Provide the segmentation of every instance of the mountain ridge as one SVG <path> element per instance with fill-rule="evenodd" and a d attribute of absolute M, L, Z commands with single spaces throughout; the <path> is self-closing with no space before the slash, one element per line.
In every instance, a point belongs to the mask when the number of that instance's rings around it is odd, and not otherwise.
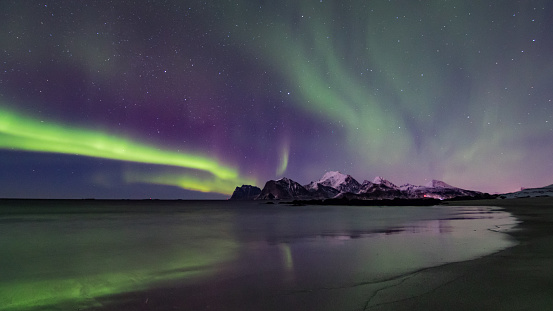
<path fill-rule="evenodd" d="M 260 200 L 309 200 L 332 199 L 365 200 L 404 199 L 421 199 L 430 198 L 443 200 L 461 197 L 473 198 L 486 195 L 480 191 L 468 190 L 452 186 L 442 181 L 433 179 L 425 185 L 420 186 L 409 184 L 398 186 L 380 176 L 375 177 L 372 181 L 365 180 L 361 184 L 351 176 L 337 171 L 328 171 L 320 179 L 304 185 L 285 177 L 275 180 L 268 180 L 258 195 L 253 196 L 257 191 L 255 186 L 244 185 L 236 188 L 231 200 L 241 199 Z"/>

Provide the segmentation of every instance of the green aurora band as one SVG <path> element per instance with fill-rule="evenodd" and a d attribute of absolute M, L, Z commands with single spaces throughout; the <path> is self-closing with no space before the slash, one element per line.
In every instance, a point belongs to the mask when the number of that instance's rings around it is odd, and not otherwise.
<path fill-rule="evenodd" d="M 141 163 L 171 166 L 196 170 L 211 174 L 211 178 L 200 179 L 190 174 L 183 174 L 178 178 L 172 176 L 154 175 L 155 183 L 175 186 L 196 191 L 230 194 L 237 184 L 255 184 L 254 180 L 239 177 L 238 171 L 230 167 L 222 165 L 212 158 L 159 149 L 154 146 L 143 144 L 107 133 L 66 126 L 38 120 L 17 114 L 0 106 L 0 149 L 36 152 L 56 153 Z M 145 183 L 152 183 L 148 179 L 142 178 L 134 181 Z"/>
<path fill-rule="evenodd" d="M 262 44 L 243 44 L 255 55 L 260 55 L 272 69 L 290 82 L 291 95 L 295 97 L 300 108 L 321 119 L 331 123 L 343 136 L 351 152 L 362 157 L 366 162 L 377 164 L 387 163 L 392 164 L 403 161 L 406 153 L 415 149 L 410 132 L 406 130 L 405 116 L 398 114 L 395 109 L 387 106 L 387 102 L 374 92 L 377 86 L 368 84 L 365 76 L 358 74 L 368 65 L 362 63 L 374 57 L 373 45 L 377 44 L 372 36 L 374 27 L 367 20 L 366 12 L 360 12 L 349 21 L 343 21 L 369 30 L 343 37 L 324 22 L 335 18 L 338 7 L 326 5 L 314 11 L 310 2 L 300 2 L 288 1 L 286 5 L 296 8 L 288 15 L 279 15 L 270 20 L 264 21 L 264 26 L 253 28 L 247 25 L 257 24 L 257 15 L 246 15 L 247 22 L 241 25 L 238 21 L 244 20 L 244 7 L 248 8 L 246 12 L 256 12 L 255 8 L 246 2 L 241 2 L 239 6 L 231 6 L 225 7 L 226 14 L 233 14 L 232 23 L 241 27 L 234 27 L 236 32 L 245 43 L 253 36 Z M 404 82 L 390 77 L 386 89 Z M 411 97 L 407 100 L 401 99 L 401 105 L 409 106 L 415 98 Z M 278 8 L 267 8 L 274 4 L 265 4 L 265 10 L 270 11 Z M 385 63 L 394 64 L 395 60 Z M 375 71 L 382 69 L 374 66 Z M 424 110 L 433 109 L 428 106 Z"/>
<path fill-rule="evenodd" d="M 280 162 L 276 172 L 277 177 L 278 176 L 282 176 L 286 171 L 288 166 L 289 156 L 290 150 L 289 143 L 287 143 L 281 148 L 280 155 Z"/>
<path fill-rule="evenodd" d="M 418 175 L 425 173 L 461 184 L 467 181 L 474 182 L 470 175 L 495 177 L 482 177 L 482 186 L 494 182 L 501 167 L 514 167 L 525 156 L 523 151 L 509 147 L 514 141 L 525 139 L 521 131 L 507 124 L 521 124 L 526 113 L 516 107 L 527 98 L 506 93 L 507 86 L 529 85 L 531 80 L 548 81 L 544 75 L 535 80 L 536 73 L 545 72 L 523 58 L 525 53 L 493 55 L 493 49 L 481 48 L 490 46 L 489 37 L 481 35 L 477 28 L 466 28 L 484 15 L 460 0 L 449 6 L 438 3 L 415 5 L 409 8 L 418 12 L 402 11 L 401 4 L 375 3 L 355 11 L 347 9 L 349 2 L 289 1 L 262 4 L 264 12 L 281 12 L 259 18 L 257 5 L 243 1 L 222 7 L 226 15 L 231 17 L 223 29 L 231 29 L 241 46 L 288 82 L 288 93 L 298 108 L 325 122 L 349 150 L 343 156 L 353 155 L 351 161 L 361 163 L 363 167 L 378 167 L 388 172 L 401 165 L 408 174 Z M 500 62 L 510 62 L 516 58 L 527 65 L 523 71 L 513 66 L 507 74 L 500 72 L 494 59 Z M 523 122 L 538 135 L 546 135 L 547 128 L 536 122 Z M 497 35 L 496 47 L 511 41 L 503 39 L 502 24 L 492 28 Z M 470 92 L 460 93 L 455 85 L 463 84 Z M 487 81 L 495 81 L 491 86 L 480 83 L 483 74 Z M 492 165 L 484 159 L 497 158 Z M 455 83 L 451 84 L 451 77 L 456 77 Z M 282 6 L 289 8 L 283 12 Z"/>
<path fill-rule="evenodd" d="M 138 170 L 129 170 L 123 172 L 123 179 L 129 183 L 144 183 L 169 186 L 174 186 L 193 191 L 206 192 L 212 192 L 224 194 L 231 194 L 235 186 L 243 184 L 255 184 L 255 181 L 236 179 L 222 179 L 215 176 L 202 177 L 189 174 L 176 173 L 173 171 L 168 171 L 162 170 L 158 172 L 146 172 Z"/>

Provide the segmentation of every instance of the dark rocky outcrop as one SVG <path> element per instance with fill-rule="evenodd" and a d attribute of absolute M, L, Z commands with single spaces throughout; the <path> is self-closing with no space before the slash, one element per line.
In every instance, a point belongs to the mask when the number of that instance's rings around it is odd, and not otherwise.
<path fill-rule="evenodd" d="M 253 200 L 257 198 L 261 193 L 261 189 L 259 187 L 248 185 L 243 185 L 240 187 L 236 187 L 230 199 L 233 200 Z"/>
<path fill-rule="evenodd" d="M 306 189 L 309 191 L 310 195 L 313 199 L 324 199 L 333 198 L 339 194 L 340 194 L 340 191 L 330 186 L 326 186 L 321 184 L 310 184 L 310 187 Z"/>
<path fill-rule="evenodd" d="M 273 200 L 274 199 L 305 199 L 310 198 L 310 193 L 303 186 L 296 182 L 285 177 L 278 180 L 271 180 L 266 183 L 263 189 L 257 199 Z"/>

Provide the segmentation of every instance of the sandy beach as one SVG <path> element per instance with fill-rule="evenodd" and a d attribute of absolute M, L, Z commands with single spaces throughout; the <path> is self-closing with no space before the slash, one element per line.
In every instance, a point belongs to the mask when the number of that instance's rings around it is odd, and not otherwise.
<path fill-rule="evenodd" d="M 357 310 L 551 310 L 553 303 L 553 208 L 553 198 L 521 199 L 453 202 L 453 206 L 500 206 L 514 215 L 520 222 L 514 230 L 507 233 L 519 244 L 499 252 L 473 260 L 451 263 L 406 274 L 386 281 L 335 288 L 322 289 L 312 292 L 269 295 L 266 289 L 254 284 L 246 291 L 242 288 L 223 292 L 218 289 L 227 287 L 223 284 L 181 286 L 121 296 L 102 301 L 102 306 L 90 310 L 171 310 L 175 309 L 190 310 L 278 310 L 283 306 L 293 310 Z M 194 292 L 197 294 L 183 296 L 178 293 Z M 365 301 L 363 306 L 358 305 L 360 301 Z"/>
<path fill-rule="evenodd" d="M 501 206 L 518 218 L 521 222 L 514 232 L 508 233 L 520 244 L 494 254 L 473 260 L 449 264 L 424 270 L 390 281 L 386 287 L 376 293 L 368 300 L 365 310 L 551 310 L 553 306 L 553 227 L 553 198 L 528 198 L 524 199 L 455 202 L 450 205 L 478 205 Z"/>
<path fill-rule="evenodd" d="M 520 199 L 450 202 L 451 207 L 433 207 L 433 212 L 412 215 L 439 215 L 442 211 L 454 217 L 430 221 L 430 228 L 441 230 L 422 231 L 429 223 L 424 222 L 404 232 L 431 232 L 440 238 L 438 245 L 422 235 L 401 235 L 397 232 L 378 234 L 384 247 L 380 249 L 375 241 L 355 237 L 347 240 L 333 239 L 286 242 L 256 243 L 259 239 L 284 233 L 295 232 L 300 237 L 321 230 L 295 224 L 291 228 L 308 230 L 297 232 L 286 226 L 283 231 L 254 231 L 258 236 L 253 237 L 251 231 L 241 233 L 248 243 L 242 242 L 243 253 L 237 253 L 235 260 L 225 260 L 225 247 L 232 249 L 238 246 L 214 239 L 213 230 L 226 230 L 224 224 L 236 218 L 241 221 L 233 231 L 223 231 L 239 236 L 238 228 L 251 228 L 262 219 L 275 221 L 279 217 L 284 217 L 280 224 L 288 224 L 295 219 L 306 220 L 316 214 L 317 220 L 310 223 L 328 228 L 362 216 L 369 218 L 348 227 L 353 232 L 381 214 L 392 216 L 397 214 L 359 212 L 356 208 L 342 210 L 328 207 L 312 210 L 308 207 L 281 210 L 279 206 L 262 212 L 257 205 L 237 211 L 240 215 L 213 209 L 206 213 L 205 208 L 187 209 L 187 213 L 129 214 L 123 217 L 101 211 L 90 215 L 72 214 L 64 216 L 36 213 L 31 206 L 29 223 L 37 230 L 42 233 L 45 225 L 51 231 L 65 233 L 67 228 L 79 238 L 79 243 L 69 240 L 64 245 L 78 244 L 85 240 L 106 240 L 119 246 L 107 256 L 92 257 L 96 252 L 84 252 L 82 269 L 93 269 L 79 279 L 77 275 L 65 283 L 58 281 L 51 305 L 44 303 L 33 308 L 5 308 L 0 304 L 1 310 L 86 310 L 93 311 L 146 310 L 340 310 L 348 311 L 383 310 L 551 310 L 553 297 L 553 198 L 527 198 Z M 487 248 L 490 243 L 497 243 L 497 239 L 486 239 L 486 234 L 499 235 L 488 230 L 505 232 L 511 239 L 501 251 L 464 261 L 444 261 L 440 264 L 421 264 L 413 270 L 404 265 L 435 256 L 446 257 L 460 250 L 465 254 L 475 247 Z M 453 245 L 447 234 L 457 217 L 471 217 L 466 211 L 480 211 L 483 220 L 503 214 L 493 226 L 468 227 L 475 238 L 448 248 L 443 247 Z M 139 284 L 153 275 L 160 275 L 160 283 L 132 290 L 117 290 L 118 278 L 128 277 L 131 284 Z M 57 269 L 57 262 L 65 257 L 54 257 L 53 266 L 43 265 L 39 271 L 43 273 L 71 273 L 63 269 Z M 398 272 L 388 276 L 366 277 L 373 270 L 378 271 L 380 263 Z M 66 241 L 68 236 L 46 236 L 33 247 Z M 205 249 L 191 242 L 182 243 L 193 234 L 192 241 L 207 234 L 213 241 L 204 238 L 202 243 L 210 243 Z M 225 273 L 208 275 L 210 265 L 205 266 L 206 260 L 217 260 L 211 266 L 226 268 Z M 481 206 L 500 206 L 519 221 L 512 230 L 513 217 Z M 109 258 L 112 271 L 125 273 L 109 278 L 111 270 L 103 271 L 105 258 Z M 94 294 L 98 284 L 113 288 L 112 293 Z M 131 263 L 138 264 L 148 259 L 144 266 L 151 270 L 126 269 Z M 87 243 L 83 249 L 103 249 L 107 244 Z M 144 248 L 145 239 L 135 230 L 146 230 L 151 241 Z M 64 288 L 79 290 L 76 296 L 61 295 Z M 166 261 L 175 256 L 178 270 L 174 272 Z M 159 271 L 177 274 L 175 278 L 162 280 Z M 113 227 L 114 222 L 126 230 L 105 231 L 106 226 Z M 10 223 L 14 226 L 24 220 L 24 212 Z M 221 250 L 208 256 L 199 256 L 207 249 Z M 204 220 L 195 227 L 191 221 L 199 217 Z M 69 252 L 74 256 L 84 251 L 77 248 Z M 39 287 L 32 287 L 47 295 L 50 291 Z M 145 220 L 151 221 L 136 227 L 130 225 Z M 96 277 L 96 271 L 104 272 L 105 278 Z M 94 230 L 85 231 L 81 232 L 83 224 Z M 126 251 L 133 255 L 132 260 L 124 256 Z M 165 231 L 160 231 L 159 223 L 165 224 Z M 423 212 L 419 209 L 401 212 Z M 74 284 L 84 284 L 90 287 L 78 287 Z M 40 262 L 49 262 L 46 255 Z M 154 250 L 147 254 L 142 254 L 144 250 Z M 109 239 L 116 234 L 119 240 Z M 17 270 L 10 275 L 15 279 Z M 403 242 L 397 245 L 398 236 Z M 262 222 L 259 228 L 267 227 Z M 48 222 L 49 217 L 57 221 Z"/>

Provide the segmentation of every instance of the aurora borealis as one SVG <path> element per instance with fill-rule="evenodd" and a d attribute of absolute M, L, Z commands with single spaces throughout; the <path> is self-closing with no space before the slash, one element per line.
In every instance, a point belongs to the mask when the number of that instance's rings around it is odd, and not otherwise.
<path fill-rule="evenodd" d="M 0 197 L 49 198 L 225 198 L 244 182 L 263 186 L 264 181 L 285 176 L 305 184 L 334 169 L 351 175 L 360 181 L 379 175 L 396 183 L 423 184 L 434 178 L 462 188 L 491 192 L 517 191 L 520 187 L 540 187 L 553 183 L 553 35 L 553 4 L 548 1 L 292 1 L 172 1 L 1 1 L 0 140 Z"/>
<path fill-rule="evenodd" d="M 0 118 L 0 132 L 6 136 L 0 143 L 0 147 L 18 150 L 67 154 L 142 163 L 181 167 L 208 172 L 216 179 L 234 183 L 247 182 L 251 181 L 237 179 L 237 173 L 231 169 L 222 166 L 209 158 L 164 151 L 151 147 L 141 145 L 105 134 L 61 126 L 44 124 L 44 122 L 20 117 L 9 112 L 0 110 L 3 114 Z M 216 190 L 225 191 L 220 187 L 212 187 L 209 181 L 195 181 L 189 177 L 182 175 L 186 189 L 198 190 L 208 192 Z"/>

